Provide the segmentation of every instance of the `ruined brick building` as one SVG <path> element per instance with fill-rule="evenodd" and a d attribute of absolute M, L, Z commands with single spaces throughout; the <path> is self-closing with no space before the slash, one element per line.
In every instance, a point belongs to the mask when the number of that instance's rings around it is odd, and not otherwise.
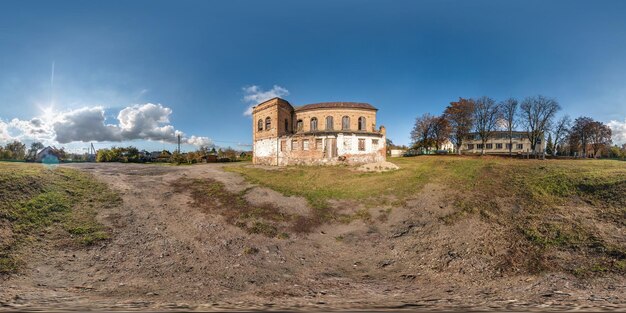
<path fill-rule="evenodd" d="M 384 127 L 376 128 L 376 117 L 377 109 L 368 103 L 344 102 L 332 102 L 311 104 L 295 107 L 285 100 L 280 98 L 274 98 L 256 105 L 253 109 L 253 163 L 266 165 L 329 164 L 358 164 L 384 161 L 386 156 L 386 140 Z"/>

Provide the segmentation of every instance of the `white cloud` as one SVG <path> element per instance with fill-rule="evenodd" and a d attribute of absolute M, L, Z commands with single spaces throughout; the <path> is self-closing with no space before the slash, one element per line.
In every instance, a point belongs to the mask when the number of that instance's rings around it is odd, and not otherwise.
<path fill-rule="evenodd" d="M 170 124 L 169 117 L 172 113 L 171 109 L 158 104 L 147 103 L 142 105 L 136 105 L 124 108 L 117 115 L 118 124 L 106 124 L 105 111 L 103 107 L 86 107 L 64 112 L 46 112 L 46 118 L 34 118 L 30 120 L 13 119 L 8 124 L 0 120 L 0 141 L 7 141 L 12 139 L 41 141 L 46 144 L 80 142 L 118 142 L 136 140 L 146 140 L 177 143 L 177 135 L 181 135 L 183 143 L 195 145 L 210 145 L 211 141 L 208 137 L 200 137 L 196 136 L 186 137 L 184 133 L 176 129 Z M 11 132 L 18 133 L 12 137 Z"/>
<path fill-rule="evenodd" d="M 244 115 L 248 116 L 252 114 L 252 107 L 260 103 L 273 98 L 278 97 L 283 97 L 289 95 L 289 91 L 285 88 L 277 85 L 274 85 L 272 89 L 264 91 L 257 85 L 251 85 L 253 86 L 243 87 L 244 94 L 243 101 L 248 104 L 248 107 L 244 113 Z"/>
<path fill-rule="evenodd" d="M 200 137 L 194 136 L 192 135 L 191 137 L 187 138 L 185 142 L 192 145 L 200 147 L 205 146 L 209 147 L 213 146 L 213 143 L 211 139 L 207 137 Z"/>
<path fill-rule="evenodd" d="M 608 125 L 611 129 L 612 133 L 612 137 L 613 143 L 620 145 L 626 143 L 626 117 L 623 122 L 622 122 L 615 120 L 611 120 L 608 124 Z"/>

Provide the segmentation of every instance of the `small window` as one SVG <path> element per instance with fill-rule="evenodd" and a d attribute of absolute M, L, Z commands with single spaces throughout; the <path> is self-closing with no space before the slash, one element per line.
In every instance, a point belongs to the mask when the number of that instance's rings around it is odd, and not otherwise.
<path fill-rule="evenodd" d="M 523 144 L 517 144 L 517 149 L 519 150 L 523 150 Z"/>
<path fill-rule="evenodd" d="M 323 150 L 323 142 L 321 138 L 317 138 L 319 139 L 316 139 L 315 143 L 316 147 L 315 145 L 316 150 Z"/>
<path fill-rule="evenodd" d="M 280 151 L 284 152 L 286 147 L 286 142 L 285 140 L 281 140 L 280 145 Z"/>
<path fill-rule="evenodd" d="M 361 131 L 365 131 L 366 129 L 366 121 L 365 117 L 359 117 L 358 122 L 358 130 Z"/>
<path fill-rule="evenodd" d="M 309 149 L 309 141 L 310 140 L 306 139 L 304 140 L 303 141 L 303 150 L 308 151 Z"/>
<path fill-rule="evenodd" d="M 271 118 L 269 117 L 268 116 L 265 120 L 265 129 L 266 131 L 271 129 Z"/>
<path fill-rule="evenodd" d="M 289 132 L 289 126 L 288 119 L 285 119 L 284 122 L 285 128 L 285 132 Z"/>
<path fill-rule="evenodd" d="M 486 149 L 493 149 L 493 144 L 489 143 L 490 144 L 486 144 Z"/>
<path fill-rule="evenodd" d="M 298 150 L 298 141 L 296 140 L 292 140 L 291 143 L 291 150 L 293 151 Z"/>
<path fill-rule="evenodd" d="M 302 131 L 303 127 L 303 122 L 302 120 L 298 120 L 297 123 L 297 131 L 300 132 Z"/>
<path fill-rule="evenodd" d="M 376 149 L 378 146 L 378 141 L 379 143 L 378 139 L 372 139 L 372 148 Z"/>
<path fill-rule="evenodd" d="M 497 143 L 496 145 L 496 149 L 502 149 L 503 145 L 502 147 L 502 143 Z"/>
<path fill-rule="evenodd" d="M 477 149 L 483 149 L 483 144 L 477 144 Z"/>
<path fill-rule="evenodd" d="M 263 122 L 260 118 L 257 123 L 257 129 L 258 131 L 262 131 L 263 129 Z"/>
<path fill-rule="evenodd" d="M 365 151 L 365 139 L 358 139 L 358 150 L 361 151 Z"/>
<path fill-rule="evenodd" d="M 474 149 L 474 144 L 467 144 L 467 149 L 472 150 Z"/>
<path fill-rule="evenodd" d="M 512 145 L 509 143 L 506 144 L 506 149 L 511 149 Z"/>
<path fill-rule="evenodd" d="M 347 116 L 343 116 L 342 119 L 342 130 L 349 130 L 350 128 L 350 118 Z"/>
<path fill-rule="evenodd" d="M 326 119 L 326 130 L 332 130 L 334 129 L 333 124 L 333 117 L 331 116 L 327 116 Z"/>
<path fill-rule="evenodd" d="M 318 122 L 317 118 L 313 117 L 310 121 L 310 131 L 317 131 L 318 129 Z"/>

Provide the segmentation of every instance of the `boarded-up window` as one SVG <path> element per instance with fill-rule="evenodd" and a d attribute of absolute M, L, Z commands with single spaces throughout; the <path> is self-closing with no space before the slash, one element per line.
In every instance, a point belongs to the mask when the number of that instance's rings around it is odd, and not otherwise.
<path fill-rule="evenodd" d="M 358 150 L 361 151 L 365 151 L 365 139 L 358 139 Z"/>
<path fill-rule="evenodd" d="M 316 150 L 323 150 L 323 140 L 321 139 L 316 139 L 315 142 L 315 146 Z"/>
<path fill-rule="evenodd" d="M 318 129 L 318 122 L 317 118 L 313 117 L 312 119 L 311 117 L 310 126 L 310 131 L 317 131 Z"/>
<path fill-rule="evenodd" d="M 298 141 L 296 140 L 292 140 L 291 143 L 291 148 L 292 152 L 294 150 L 298 150 Z"/>
<path fill-rule="evenodd" d="M 333 117 L 331 116 L 327 116 L 326 119 L 326 130 L 333 130 L 334 126 L 333 128 Z"/>
<path fill-rule="evenodd" d="M 372 139 L 372 148 L 374 149 L 378 148 L 378 141 L 379 143 L 378 139 Z"/>
<path fill-rule="evenodd" d="M 280 151 L 285 151 L 286 147 L 286 142 L 285 140 L 281 140 L 280 145 Z"/>
<path fill-rule="evenodd" d="M 298 120 L 297 123 L 297 131 L 299 132 L 303 130 L 303 122 L 302 120 Z"/>
<path fill-rule="evenodd" d="M 309 149 L 309 141 L 310 140 L 306 139 L 304 140 L 303 141 L 303 150 L 308 151 Z"/>
<path fill-rule="evenodd" d="M 265 120 L 265 130 L 270 130 L 271 128 L 271 119 L 272 118 L 268 117 Z"/>
<path fill-rule="evenodd" d="M 350 118 L 347 116 L 343 116 L 342 119 L 342 130 L 349 130 L 350 128 Z"/>

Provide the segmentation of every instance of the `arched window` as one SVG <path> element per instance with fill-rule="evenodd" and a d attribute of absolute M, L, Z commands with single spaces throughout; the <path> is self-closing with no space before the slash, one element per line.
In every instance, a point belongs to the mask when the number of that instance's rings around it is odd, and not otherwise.
<path fill-rule="evenodd" d="M 365 117 L 359 117 L 358 122 L 358 130 L 362 131 L 366 130 L 366 121 Z"/>
<path fill-rule="evenodd" d="M 318 121 L 316 117 L 312 117 L 310 121 L 310 131 L 317 131 L 318 129 Z"/>
<path fill-rule="evenodd" d="M 271 118 L 269 117 L 268 116 L 265 120 L 265 130 L 270 130 L 271 126 Z"/>
<path fill-rule="evenodd" d="M 327 116 L 326 119 L 326 130 L 333 130 L 334 126 L 333 128 L 333 117 L 331 116 Z"/>
<path fill-rule="evenodd" d="M 303 130 L 303 122 L 300 118 L 300 120 L 297 120 L 297 131 L 300 132 Z"/>
<path fill-rule="evenodd" d="M 350 120 L 348 116 L 343 116 L 342 119 L 342 130 L 349 130 L 350 128 Z"/>
<path fill-rule="evenodd" d="M 289 128 L 288 119 L 286 119 L 284 120 L 285 126 L 285 132 L 289 132 Z"/>
<path fill-rule="evenodd" d="M 260 118 L 257 123 L 257 129 L 258 131 L 262 131 L 263 129 L 263 122 Z"/>

